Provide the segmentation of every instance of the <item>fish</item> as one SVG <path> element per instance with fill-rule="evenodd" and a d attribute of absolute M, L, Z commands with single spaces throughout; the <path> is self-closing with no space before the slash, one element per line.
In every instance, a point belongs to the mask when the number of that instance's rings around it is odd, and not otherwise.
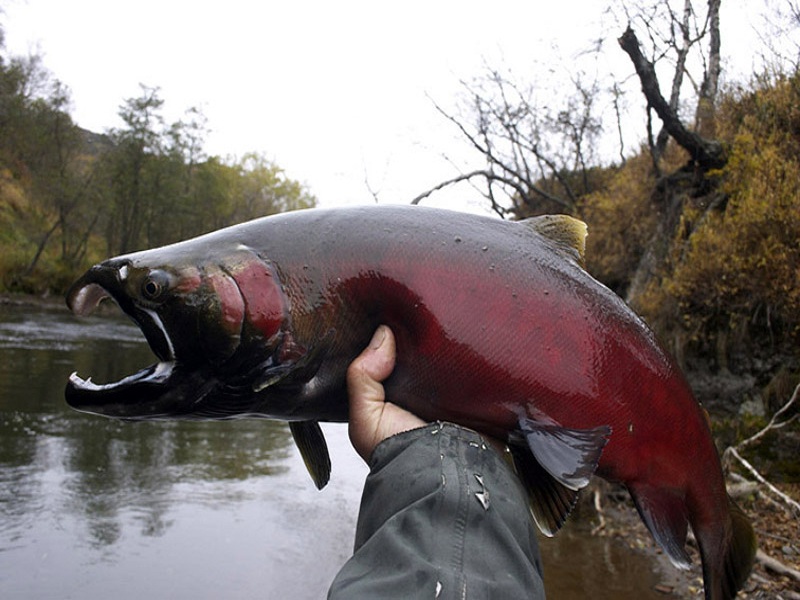
<path fill-rule="evenodd" d="M 348 416 L 346 369 L 382 323 L 396 334 L 396 368 L 384 383 L 388 399 L 425 420 L 453 422 L 506 442 L 517 474 L 528 493 L 533 519 L 544 534 L 554 535 L 567 519 L 579 492 L 594 475 L 625 485 L 650 533 L 677 567 L 687 569 L 692 560 L 685 547 L 690 525 L 700 548 L 706 599 L 733 599 L 751 571 L 757 544 L 749 519 L 727 494 L 719 458 L 705 414 L 678 366 L 650 329 L 621 298 L 591 276 L 584 267 L 586 224 L 566 215 L 552 215 L 514 221 L 427 207 L 395 205 L 303 210 L 265 217 L 166 246 L 111 258 L 90 268 L 69 290 L 66 303 L 75 315 L 86 315 L 109 297 L 140 327 L 158 362 L 117 382 L 96 383 L 72 373 L 65 388 L 66 402 L 76 410 L 128 420 L 265 418 L 286 421 L 315 483 L 321 489 L 329 480 L 331 464 L 320 422 L 345 422 Z"/>

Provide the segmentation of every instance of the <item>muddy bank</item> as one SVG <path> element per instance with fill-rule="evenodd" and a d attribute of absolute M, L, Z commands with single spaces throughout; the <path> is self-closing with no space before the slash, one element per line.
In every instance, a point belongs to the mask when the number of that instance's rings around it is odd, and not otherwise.
<path fill-rule="evenodd" d="M 600 492 L 602 512 L 593 516 L 597 525 L 594 535 L 612 537 L 636 551 L 651 556 L 659 581 L 655 589 L 668 598 L 703 598 L 703 583 L 699 553 L 691 538 L 688 550 L 694 563 L 689 571 L 681 571 L 673 567 L 647 530 L 624 490 L 603 482 L 593 485 L 593 489 Z M 751 518 L 759 540 L 759 548 L 761 552 L 789 568 L 800 572 L 800 520 L 786 509 L 777 505 L 761 492 L 739 499 L 739 503 Z M 757 600 L 782 598 L 800 600 L 800 581 L 774 571 L 764 562 L 757 560 L 751 575 L 737 598 Z M 781 486 L 782 491 L 795 497 L 800 497 L 800 486 Z"/>

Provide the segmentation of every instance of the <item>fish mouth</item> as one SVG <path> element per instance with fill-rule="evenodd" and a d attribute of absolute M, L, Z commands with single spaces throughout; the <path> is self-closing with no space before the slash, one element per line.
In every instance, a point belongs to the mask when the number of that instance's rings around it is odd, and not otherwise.
<path fill-rule="evenodd" d="M 158 362 L 142 369 L 115 382 L 100 384 L 93 382 L 91 377 L 83 378 L 75 372 L 70 375 L 65 390 L 66 401 L 73 408 L 80 411 L 122 418 L 156 418 L 167 415 L 165 404 L 169 391 L 180 385 L 182 379 L 173 343 L 159 316 L 155 311 L 137 306 L 121 291 L 120 267 L 100 265 L 93 268 L 72 286 L 67 296 L 67 306 L 77 316 L 89 316 L 104 300 L 112 300 L 130 318 L 139 326 Z"/>

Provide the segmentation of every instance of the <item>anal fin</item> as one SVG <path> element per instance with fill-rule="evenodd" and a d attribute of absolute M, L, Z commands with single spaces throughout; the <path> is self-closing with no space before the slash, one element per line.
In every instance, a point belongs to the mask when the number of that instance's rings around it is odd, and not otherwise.
<path fill-rule="evenodd" d="M 691 564 L 691 559 L 685 548 L 688 525 L 688 520 L 684 497 L 668 489 L 664 489 L 645 484 L 633 484 L 628 486 L 631 495 L 642 519 L 655 539 L 667 555 L 675 567 L 682 569 L 688 569 Z"/>
<path fill-rule="evenodd" d="M 318 489 L 322 489 L 329 481 L 331 469 L 331 463 L 324 435 L 317 421 L 294 421 L 289 423 L 290 430 L 308 471 Z"/>

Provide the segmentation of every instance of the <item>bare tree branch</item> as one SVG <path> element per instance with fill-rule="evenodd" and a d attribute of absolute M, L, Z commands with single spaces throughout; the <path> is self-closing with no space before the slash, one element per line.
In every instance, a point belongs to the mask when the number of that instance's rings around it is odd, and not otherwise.
<path fill-rule="evenodd" d="M 670 109 L 677 114 L 680 100 L 680 93 L 683 82 L 683 77 L 686 70 L 686 61 L 693 43 L 690 34 L 690 21 L 692 13 L 691 0 L 685 0 L 683 16 L 678 28 L 681 33 L 682 45 L 678 46 L 676 37 L 673 31 L 673 42 L 677 55 L 669 102 Z M 655 154 L 654 161 L 658 162 L 663 154 L 670 134 L 664 124 L 656 137 L 655 147 L 650 146 Z M 671 20 L 673 28 L 676 20 L 674 16 Z"/>
<path fill-rule="evenodd" d="M 483 167 L 452 178 L 421 194 L 414 202 L 418 202 L 432 193 L 459 182 L 484 180 L 485 186 L 481 191 L 498 214 L 530 215 L 557 210 L 574 214 L 580 195 L 590 192 L 594 143 L 601 130 L 601 122 L 596 114 L 595 97 L 599 90 L 596 78 L 588 86 L 580 74 L 572 78 L 573 94 L 563 94 L 559 88 L 559 106 L 553 106 L 551 95 L 543 104 L 535 101 L 541 94 L 541 86 L 519 87 L 507 73 L 487 68 L 487 74 L 470 82 L 461 82 L 467 92 L 466 117 L 446 111 L 434 101 L 434 108 L 455 126 L 484 161 Z M 511 208 L 500 207 L 498 199 L 510 201 Z"/>
<path fill-rule="evenodd" d="M 774 414 L 767 425 L 755 434 L 749 438 L 744 440 L 736 445 L 737 449 L 741 450 L 757 441 L 769 432 L 776 429 L 782 428 L 793 420 L 799 416 L 797 414 L 783 421 L 777 421 L 798 399 L 800 392 L 800 385 L 797 385 L 789 401 L 778 410 Z"/>
<path fill-rule="evenodd" d="M 553 202 L 563 205 L 567 209 L 567 204 L 561 199 L 548 193 L 540 188 L 531 188 L 523 187 L 517 179 L 502 176 L 489 170 L 483 169 L 466 173 L 445 181 L 420 194 L 411 201 L 411 205 L 417 205 L 422 200 L 426 198 L 435 192 L 451 185 L 470 180 L 476 177 L 484 177 L 489 185 L 498 182 L 511 187 L 523 198 L 528 197 L 532 191 Z M 492 196 L 488 198 L 493 201 L 493 193 L 489 191 Z M 497 206 L 496 202 L 492 202 Z"/>
<path fill-rule="evenodd" d="M 636 34 L 629 25 L 618 41 L 621 47 L 628 55 L 633 63 L 649 106 L 655 110 L 667 130 L 676 142 L 689 153 L 695 163 L 702 169 L 709 169 L 720 168 L 726 164 L 725 150 L 719 142 L 705 139 L 696 133 L 689 131 L 680 120 L 661 93 L 653 64 L 643 56 Z"/>
<path fill-rule="evenodd" d="M 756 560 L 763 564 L 765 568 L 781 575 L 787 576 L 797 582 L 800 582 L 800 571 L 788 566 L 759 550 L 758 549 L 756 556 Z"/>
<path fill-rule="evenodd" d="M 797 400 L 800 393 L 800 383 L 795 388 L 790 400 L 776 412 L 765 427 L 749 438 L 741 442 L 736 446 L 728 447 L 723 454 L 723 461 L 727 462 L 731 456 L 736 459 L 760 483 L 765 486 L 768 490 L 800 515 L 800 503 L 781 491 L 764 478 L 753 465 L 741 456 L 739 450 L 751 445 L 769 432 L 783 427 L 795 419 L 797 415 L 780 421 L 778 420 Z"/>
<path fill-rule="evenodd" d="M 755 479 L 769 490 L 773 494 L 782 500 L 786 504 L 795 510 L 797 514 L 800 514 L 800 503 L 799 503 L 781 491 L 763 477 L 755 468 L 752 464 L 742 457 L 734 447 L 729 447 L 725 452 L 726 455 L 735 457 Z"/>

